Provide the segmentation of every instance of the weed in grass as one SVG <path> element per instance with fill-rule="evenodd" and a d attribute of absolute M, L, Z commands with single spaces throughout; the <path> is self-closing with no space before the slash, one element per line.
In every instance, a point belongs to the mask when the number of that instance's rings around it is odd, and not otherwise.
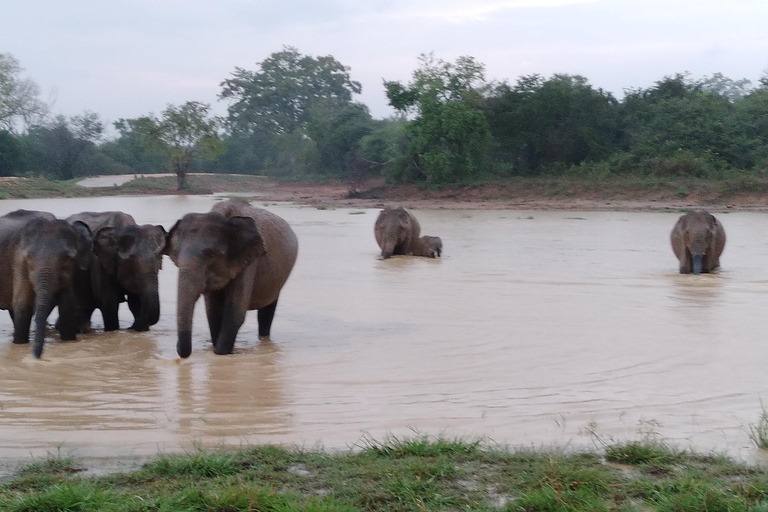
<path fill-rule="evenodd" d="M 759 418 L 757 424 L 748 424 L 747 434 L 750 440 L 755 444 L 757 448 L 764 450 L 768 450 L 768 412 L 763 405 L 761 400 L 761 413 Z"/>
<path fill-rule="evenodd" d="M 445 439 L 441 437 L 431 442 L 428 436 L 416 433 L 416 437 L 410 438 L 399 438 L 394 435 L 387 435 L 383 441 L 377 441 L 368 435 L 364 435 L 359 444 L 363 449 L 363 453 L 371 453 L 379 456 L 395 458 L 409 456 L 434 457 L 440 455 L 455 455 L 459 454 L 470 455 L 475 453 L 480 449 L 481 441 L 464 441 L 460 439 Z"/>

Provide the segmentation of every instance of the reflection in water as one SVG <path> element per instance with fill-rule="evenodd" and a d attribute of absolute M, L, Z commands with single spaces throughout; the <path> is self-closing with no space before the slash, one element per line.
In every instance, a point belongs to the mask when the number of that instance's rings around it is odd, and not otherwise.
<path fill-rule="evenodd" d="M 767 215 L 737 212 L 721 217 L 729 236 L 720 274 L 681 277 L 668 238 L 677 215 L 658 213 L 615 213 L 484 211 L 416 211 L 424 232 L 442 237 L 446 248 L 442 259 L 398 257 L 380 261 L 372 231 L 377 210 L 328 210 L 273 204 L 267 207 L 290 222 L 300 240 L 299 259 L 279 301 L 271 342 L 258 341 L 256 313 L 248 313 L 232 356 L 213 356 L 202 300 L 196 308 L 191 358 L 179 362 L 175 352 L 176 268 L 167 258 L 160 275 L 162 319 L 149 333 L 102 333 L 99 314 L 94 315 L 95 332 L 74 343 L 59 343 L 51 332 L 43 361 L 33 361 L 27 347 L 11 345 L 12 325 L 6 313 L 0 313 L 0 456 L 25 456 L 68 447 L 90 455 L 148 454 L 192 446 L 268 442 L 345 447 L 365 432 L 380 438 L 386 433 L 407 434 L 413 429 L 432 434 L 487 436 L 500 443 L 592 445 L 586 430 L 615 439 L 637 439 L 637 430 L 651 425 L 671 443 L 748 454 L 750 444 L 743 427 L 759 419 L 761 394 L 766 393 L 767 333 L 763 318 L 768 308 L 768 248 L 756 238 Z M 83 210 L 122 209 L 142 223 L 163 224 L 168 230 L 184 213 L 209 211 L 216 197 L 120 198 L 1 201 L 0 214 L 20 207 L 50 211 L 61 217 Z M 121 323 L 130 326 L 130 314 L 123 305 Z"/>

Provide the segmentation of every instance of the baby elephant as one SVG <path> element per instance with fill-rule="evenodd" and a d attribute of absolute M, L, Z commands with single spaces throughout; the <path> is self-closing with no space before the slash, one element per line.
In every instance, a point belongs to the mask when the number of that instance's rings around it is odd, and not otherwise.
<path fill-rule="evenodd" d="M 439 237 L 424 236 L 420 238 L 420 226 L 418 221 L 412 213 L 402 206 L 392 207 L 387 206 L 381 211 L 375 223 L 374 234 L 381 251 L 382 258 L 386 259 L 394 254 L 401 255 L 411 255 L 433 257 L 440 256 L 442 249 L 442 242 Z"/>
<path fill-rule="evenodd" d="M 425 235 L 414 242 L 413 255 L 434 258 L 441 256 L 442 248 L 442 241 L 440 237 L 432 236 L 427 236 Z"/>
<path fill-rule="evenodd" d="M 671 233 L 671 242 L 673 250 L 680 263 L 679 269 L 682 274 L 692 273 L 697 275 L 703 272 L 707 273 L 719 267 L 719 258 L 723 251 L 726 239 L 724 230 L 721 223 L 712 215 L 704 211 L 687 213 L 679 218 Z"/>

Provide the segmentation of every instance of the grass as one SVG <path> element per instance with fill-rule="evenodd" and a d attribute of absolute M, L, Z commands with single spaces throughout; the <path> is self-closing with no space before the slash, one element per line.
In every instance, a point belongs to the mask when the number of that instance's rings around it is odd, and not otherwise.
<path fill-rule="evenodd" d="M 262 445 L 236 451 L 196 451 L 186 454 L 161 456 L 134 472 L 91 478 L 78 471 L 76 461 L 47 459 L 21 469 L 16 477 L 0 485 L 0 511 L 113 511 L 117 512 L 184 511 L 287 511 L 296 510 L 331 511 L 422 511 L 455 510 L 480 511 L 654 510 L 671 511 L 768 511 L 768 469 L 746 466 L 721 456 L 700 455 L 670 448 L 659 442 L 646 446 L 647 441 L 606 446 L 605 452 L 569 453 L 559 450 L 513 450 L 490 446 L 487 442 L 417 436 L 403 438 L 389 437 L 380 442 L 366 436 L 355 448 L 338 454 Z"/>
<path fill-rule="evenodd" d="M 746 432 L 749 438 L 757 448 L 764 450 L 768 450 L 768 412 L 763 405 L 761 400 L 761 413 L 757 424 L 750 424 L 746 430 Z"/>

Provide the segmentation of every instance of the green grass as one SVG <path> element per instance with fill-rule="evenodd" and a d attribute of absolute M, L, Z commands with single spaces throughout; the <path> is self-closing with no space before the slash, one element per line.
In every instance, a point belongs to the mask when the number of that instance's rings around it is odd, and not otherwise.
<path fill-rule="evenodd" d="M 764 450 L 768 450 L 768 412 L 763 405 L 761 401 L 761 413 L 757 423 L 748 425 L 747 434 L 749 438 L 757 448 Z"/>
<path fill-rule="evenodd" d="M 261 445 L 236 451 L 195 451 L 182 455 L 162 455 L 135 472 L 87 478 L 73 459 L 46 459 L 21 469 L 16 476 L 0 485 L 0 511 L 104 511 L 127 512 L 172 511 L 365 511 L 492 511 L 593 511 L 768 511 L 768 469 L 738 463 L 722 456 L 702 455 L 670 448 L 659 441 L 648 447 L 645 441 L 606 446 L 604 452 L 570 453 L 560 450 L 504 449 L 479 440 L 433 439 L 417 435 L 401 438 L 391 436 L 379 442 L 367 436 L 353 449 L 338 454 Z"/>

